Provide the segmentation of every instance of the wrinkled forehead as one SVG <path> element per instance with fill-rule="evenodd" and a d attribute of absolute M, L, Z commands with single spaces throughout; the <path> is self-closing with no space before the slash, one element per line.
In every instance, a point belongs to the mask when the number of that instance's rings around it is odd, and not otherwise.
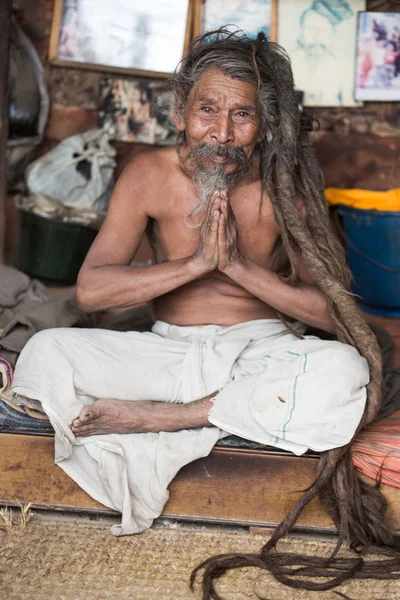
<path fill-rule="evenodd" d="M 258 109 L 259 101 L 259 97 L 256 85 L 228 75 L 216 68 L 208 68 L 201 76 L 198 81 L 192 88 L 189 95 L 188 100 L 189 105 L 199 102 L 205 102 L 209 101 L 220 102 L 224 102 L 228 101 L 234 104 L 244 104 L 247 106 L 254 106 L 254 110 Z"/>

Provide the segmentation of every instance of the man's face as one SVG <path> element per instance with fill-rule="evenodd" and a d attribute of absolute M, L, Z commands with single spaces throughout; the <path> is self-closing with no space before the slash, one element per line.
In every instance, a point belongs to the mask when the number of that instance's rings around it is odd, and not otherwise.
<path fill-rule="evenodd" d="M 199 82 L 190 92 L 184 117 L 177 120 L 177 126 L 180 131 L 185 131 L 187 144 L 190 151 L 206 143 L 214 148 L 216 153 L 207 158 L 209 170 L 218 164 L 224 166 L 224 172 L 228 174 L 234 172 L 236 167 L 234 158 L 226 158 L 223 154 L 225 147 L 238 148 L 242 150 L 248 159 L 252 156 L 258 139 L 260 128 L 260 109 L 257 90 L 254 85 L 227 76 L 217 69 L 208 69 L 202 76 Z"/>
<path fill-rule="evenodd" d="M 302 29 L 302 42 L 308 54 L 315 56 L 322 56 L 332 44 L 333 34 L 333 28 L 327 18 L 312 11 L 310 11 L 305 17 Z"/>

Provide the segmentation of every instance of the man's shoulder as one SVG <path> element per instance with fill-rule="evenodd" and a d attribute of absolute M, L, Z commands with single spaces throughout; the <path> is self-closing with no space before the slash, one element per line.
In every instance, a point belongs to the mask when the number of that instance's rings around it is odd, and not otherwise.
<path fill-rule="evenodd" d="M 165 173 L 170 171 L 172 167 L 178 165 L 177 153 L 175 147 L 164 147 L 162 148 L 153 148 L 150 150 L 143 151 L 131 158 L 124 170 L 124 176 L 133 178 L 139 182 L 148 184 L 158 181 L 160 177 L 164 177 Z"/>
<path fill-rule="evenodd" d="M 114 204 L 128 203 L 145 213 L 152 216 L 156 214 L 158 210 L 160 194 L 160 190 L 165 190 L 172 186 L 170 184 L 173 178 L 177 179 L 179 176 L 179 163 L 175 147 L 164 147 L 143 151 L 131 158 L 119 177 L 114 195 Z"/>

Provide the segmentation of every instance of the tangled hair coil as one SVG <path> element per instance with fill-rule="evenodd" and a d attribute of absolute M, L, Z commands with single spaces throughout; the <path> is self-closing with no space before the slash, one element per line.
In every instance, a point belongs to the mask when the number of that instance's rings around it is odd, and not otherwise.
<path fill-rule="evenodd" d="M 252 60 L 254 71 L 257 77 L 257 89 L 259 92 L 262 86 L 262 82 L 257 63 L 257 59 L 256 57 L 259 43 L 265 40 L 265 35 L 261 32 L 257 35 L 257 39 L 253 42 L 252 56 Z"/>
<path fill-rule="evenodd" d="M 269 196 L 281 234 L 280 245 L 287 263 L 285 274 L 287 283 L 295 284 L 298 279 L 297 257 L 300 252 L 307 269 L 320 289 L 325 293 L 338 338 L 341 342 L 353 345 L 368 362 L 370 373 L 365 410 L 357 432 L 374 419 L 380 409 L 382 377 L 381 357 L 376 339 L 361 314 L 349 289 L 351 277 L 346 263 L 344 250 L 332 230 L 324 194 L 324 183 L 322 173 L 308 139 L 308 131 L 312 126 L 312 120 L 301 113 L 298 106 L 289 58 L 283 49 L 260 34 L 255 41 L 240 33 L 221 29 L 196 39 L 171 82 L 175 98 L 175 110 L 182 113 L 192 88 L 208 68 L 215 68 L 232 77 L 254 84 L 258 89 L 261 108 L 261 123 L 263 139 L 258 145 L 262 183 Z M 222 600 L 215 587 L 215 581 L 230 569 L 254 566 L 270 571 L 277 580 L 291 587 L 309 590 L 328 590 L 351 578 L 400 579 L 400 553 L 395 547 L 394 535 L 384 518 L 387 504 L 378 484 L 371 486 L 359 479 L 353 466 L 349 445 L 321 453 L 315 481 L 297 501 L 258 554 L 225 554 L 209 558 L 194 570 L 191 577 L 191 587 L 202 569 L 203 600 Z M 280 552 L 277 548 L 278 541 L 290 531 L 302 511 L 317 494 L 335 524 L 340 537 L 337 546 L 330 559 Z M 345 541 L 356 553 L 353 558 L 342 558 L 337 556 L 340 547 Z M 366 561 L 363 556 L 369 550 L 386 555 L 386 560 Z"/>

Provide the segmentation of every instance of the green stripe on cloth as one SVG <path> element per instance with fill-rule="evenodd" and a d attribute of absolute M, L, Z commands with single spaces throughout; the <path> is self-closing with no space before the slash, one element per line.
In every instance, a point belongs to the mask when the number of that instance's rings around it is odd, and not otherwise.
<path fill-rule="evenodd" d="M 306 371 L 308 356 L 306 353 L 303 357 L 303 361 L 302 372 L 296 375 L 294 382 L 293 391 L 292 404 L 288 420 L 286 422 L 283 427 L 282 434 L 282 439 L 286 439 L 286 429 L 290 421 L 291 421 L 296 404 L 297 384 L 298 379 L 300 375 L 305 373 Z M 300 356 L 297 354 L 289 351 L 290 354 L 295 354 L 296 356 Z"/>

